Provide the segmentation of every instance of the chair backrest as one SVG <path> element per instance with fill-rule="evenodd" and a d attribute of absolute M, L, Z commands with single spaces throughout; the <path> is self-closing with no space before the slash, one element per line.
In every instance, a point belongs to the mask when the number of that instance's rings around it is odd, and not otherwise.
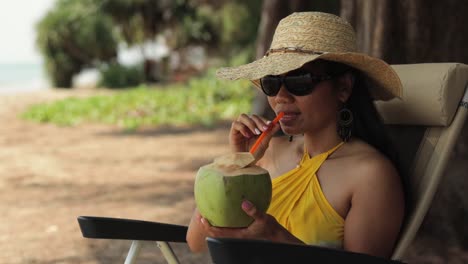
<path fill-rule="evenodd" d="M 405 251 L 414 238 L 429 208 L 454 146 L 462 128 L 468 112 L 468 93 L 466 88 L 468 83 L 468 65 L 456 63 L 430 63 L 422 64 L 392 65 L 400 77 L 404 88 L 402 100 L 396 99 L 386 102 L 376 102 L 376 107 L 387 125 L 392 139 L 399 155 L 399 162 L 400 170 L 404 177 L 407 196 L 408 209 L 405 224 L 393 254 L 392 258 L 401 259 Z"/>

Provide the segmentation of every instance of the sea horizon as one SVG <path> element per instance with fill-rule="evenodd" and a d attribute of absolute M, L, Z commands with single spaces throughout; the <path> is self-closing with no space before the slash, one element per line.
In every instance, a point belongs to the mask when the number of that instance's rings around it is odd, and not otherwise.
<path fill-rule="evenodd" d="M 47 78 L 45 72 L 43 64 L 39 62 L 18 62 L 8 63 L 0 62 L 0 93 L 10 93 L 25 92 L 42 90 L 50 88 L 50 83 Z"/>

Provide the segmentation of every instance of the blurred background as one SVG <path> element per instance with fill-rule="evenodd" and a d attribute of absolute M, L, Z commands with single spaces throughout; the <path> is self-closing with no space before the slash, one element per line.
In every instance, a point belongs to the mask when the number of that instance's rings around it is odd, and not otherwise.
<path fill-rule="evenodd" d="M 268 48 L 277 23 L 285 16 L 297 11 L 319 11 L 337 14 L 345 18 L 356 28 L 359 51 L 384 59 L 391 64 L 435 62 L 453 62 L 468 63 L 466 44 L 468 40 L 468 3 L 463 0 L 434 1 L 412 0 L 315 0 L 311 1 L 249 0 L 58 0 L 12 1 L 0 0 L 0 117 L 3 124 L 0 130 L 0 208 L 4 221 L 0 228 L 0 245 L 7 247 L 0 255 L 0 263 L 109 263 L 122 262 L 129 244 L 125 241 L 90 241 L 82 238 L 76 223 L 76 216 L 86 214 L 122 217 L 187 224 L 193 207 L 193 177 L 199 166 L 209 162 L 217 155 L 226 151 L 229 122 L 242 112 L 252 112 L 271 117 L 272 113 L 264 99 L 247 81 L 225 82 L 216 79 L 214 73 L 217 67 L 239 65 L 263 56 Z M 405 260 L 411 263 L 468 263 L 468 201 L 467 194 L 468 126 L 466 124 L 431 208 Z M 178 245 L 177 249 L 185 263 L 205 263 L 207 256 L 190 254 L 184 245 Z M 165 263 L 154 247 L 143 250 L 142 263 Z"/>

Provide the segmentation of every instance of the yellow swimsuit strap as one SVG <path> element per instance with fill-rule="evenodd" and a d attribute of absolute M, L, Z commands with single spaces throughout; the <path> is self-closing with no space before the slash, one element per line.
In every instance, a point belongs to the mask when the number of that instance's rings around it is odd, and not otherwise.
<path fill-rule="evenodd" d="M 301 162 L 296 168 L 284 174 L 277 177 L 272 180 L 273 190 L 272 200 L 269 208 L 268 213 L 275 217 L 279 223 L 303 241 L 309 244 L 323 241 L 333 241 L 341 239 L 339 235 L 342 229 L 344 222 L 340 215 L 330 206 L 323 194 L 316 176 L 317 171 L 328 156 L 345 143 L 341 142 L 329 150 L 311 158 L 306 149 L 304 147 L 304 154 Z M 321 230 L 311 231 L 311 226 Z M 306 218 L 304 212 L 308 212 Z"/>
<path fill-rule="evenodd" d="M 343 141 L 341 142 L 329 150 L 323 153 L 319 154 L 319 156 L 323 156 L 325 159 L 340 147 L 346 142 Z M 307 159 L 311 159 L 310 154 L 309 156 L 308 151 L 306 147 L 304 145 L 304 153 L 303 158 L 301 162 L 301 163 L 305 161 Z"/>

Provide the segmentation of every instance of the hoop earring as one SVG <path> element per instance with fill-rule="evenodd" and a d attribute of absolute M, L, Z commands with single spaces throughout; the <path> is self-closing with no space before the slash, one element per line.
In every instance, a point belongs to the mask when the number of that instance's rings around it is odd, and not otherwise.
<path fill-rule="evenodd" d="M 338 111 L 337 122 L 337 130 L 338 134 L 343 141 L 346 142 L 351 138 L 352 132 L 353 122 L 354 118 L 353 117 L 353 113 L 346 106 L 342 106 L 344 107 Z"/>

